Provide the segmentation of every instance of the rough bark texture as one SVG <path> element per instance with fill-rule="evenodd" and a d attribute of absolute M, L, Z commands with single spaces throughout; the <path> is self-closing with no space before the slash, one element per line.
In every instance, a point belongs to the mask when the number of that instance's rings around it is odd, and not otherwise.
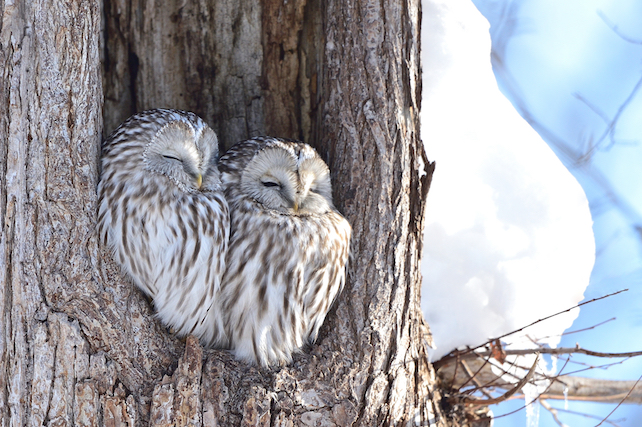
<path fill-rule="evenodd" d="M 20 1 L 10 5 L 1 1 L 0 58 L 0 218 L 3 229 L 0 241 L 0 396 L 2 425 L 284 425 L 447 425 L 438 408 L 434 373 L 427 360 L 424 346 L 430 339 L 419 308 L 421 235 L 424 202 L 432 173 L 418 135 L 420 81 L 419 46 L 420 1 L 264 0 L 177 1 L 105 0 L 104 5 L 88 1 Z M 175 340 L 154 318 L 151 308 L 98 245 L 95 231 L 99 141 L 134 111 L 155 107 L 183 108 L 199 113 L 217 132 L 225 148 L 251 135 L 266 134 L 304 139 L 317 147 L 332 169 L 335 202 L 354 227 L 353 254 L 346 288 L 326 321 L 317 342 L 286 367 L 266 370 L 238 363 L 225 351 L 203 350 L 193 338 Z M 427 175 L 417 173 L 426 164 Z"/>
<path fill-rule="evenodd" d="M 261 134 L 265 131 L 264 99 L 262 81 L 263 48 L 261 34 L 262 23 L 261 4 L 254 0 L 227 1 L 137 0 L 105 0 L 105 72 L 104 76 L 105 96 L 105 136 L 134 112 L 151 108 L 168 107 L 188 110 L 197 113 L 210 124 L 227 148 L 237 141 Z"/>
<path fill-rule="evenodd" d="M 137 413 L 136 405 L 145 408 L 155 380 L 170 368 L 182 351 L 183 344 L 168 335 L 163 327 L 154 321 L 150 308 L 97 245 L 95 229 L 97 169 L 102 125 L 102 92 L 99 47 L 101 11 L 96 2 L 29 1 L 2 5 L 1 47 L 2 81 L 0 96 L 0 162 L 2 169 L 0 192 L 0 218 L 3 229 L 0 241 L 0 333 L 0 396 L 3 425 L 50 422 L 69 422 L 87 416 L 100 400 L 105 407 L 123 408 L 122 413 Z M 123 386 L 128 393 L 117 393 Z"/>

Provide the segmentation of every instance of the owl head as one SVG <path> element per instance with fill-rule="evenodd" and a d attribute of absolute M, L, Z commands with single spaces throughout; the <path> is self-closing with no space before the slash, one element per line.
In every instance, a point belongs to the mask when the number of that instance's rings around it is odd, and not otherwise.
<path fill-rule="evenodd" d="M 300 216 L 314 214 L 321 214 L 334 210 L 329 169 L 313 148 L 303 143 L 272 139 L 261 148 L 248 163 L 242 172 L 240 183 L 241 191 L 267 208 L 283 213 Z"/>
<path fill-rule="evenodd" d="M 143 161 L 145 169 L 157 174 L 165 176 L 183 191 L 190 192 L 208 190 L 215 190 L 219 184 L 219 174 L 216 164 L 218 153 L 218 142 L 215 132 L 207 126 L 196 129 L 186 121 L 175 120 L 168 123 L 158 130 L 145 148 L 143 155 Z"/>

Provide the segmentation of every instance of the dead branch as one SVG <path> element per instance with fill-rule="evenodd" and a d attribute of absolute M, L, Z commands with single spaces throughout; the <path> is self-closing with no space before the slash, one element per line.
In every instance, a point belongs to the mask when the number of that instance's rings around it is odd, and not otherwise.
<path fill-rule="evenodd" d="M 569 427 L 561 421 L 558 417 L 558 413 L 557 408 L 554 408 L 550 406 L 546 400 L 541 399 L 541 395 L 540 398 L 540 403 L 544 408 L 550 412 L 553 417 L 555 422 L 561 427 Z"/>
<path fill-rule="evenodd" d="M 598 15 L 606 24 L 608 26 L 620 37 L 626 41 L 630 43 L 637 44 L 642 44 L 642 40 L 636 39 L 628 36 L 623 33 L 619 30 L 619 27 L 607 18 L 605 13 L 600 10 L 596 10 Z"/>
<path fill-rule="evenodd" d="M 492 395 L 485 390 L 485 388 L 479 381 L 473 373 L 470 368 L 466 362 L 466 361 L 461 360 L 461 365 L 464 370 L 464 371 L 470 378 L 480 392 L 489 399 L 492 399 Z"/>
<path fill-rule="evenodd" d="M 536 324 L 585 305 L 628 291 L 629 289 L 627 288 L 599 297 L 578 304 L 572 307 L 537 320 L 525 326 L 495 338 L 493 338 L 478 346 L 461 351 L 457 350 L 445 356 L 441 359 L 433 363 L 434 369 L 438 369 L 455 358 L 462 358 L 478 349 L 488 346 L 493 342 L 498 341 L 508 336 L 512 335 Z"/>
<path fill-rule="evenodd" d="M 551 406 L 546 400 L 541 400 L 540 403 L 549 411 L 561 412 L 565 413 L 579 416 L 592 419 L 602 420 L 602 417 L 575 411 L 570 410 L 562 408 L 555 408 Z M 625 421 L 625 419 L 619 419 L 614 421 L 610 420 L 603 420 L 607 423 L 615 427 L 621 427 L 617 422 Z M 550 406 L 550 410 L 549 409 Z"/>
<path fill-rule="evenodd" d="M 525 384 L 530 380 L 535 372 L 537 365 L 539 361 L 539 354 L 537 354 L 534 362 L 527 374 L 516 384 L 510 389 L 500 396 L 495 398 L 487 399 L 478 399 L 471 397 L 466 397 L 464 400 L 467 405 L 482 406 L 487 406 L 492 404 L 496 404 L 506 400 L 514 394 L 522 389 Z"/>
<path fill-rule="evenodd" d="M 562 383 L 557 381 L 542 398 L 564 400 L 564 385 L 567 387 L 569 400 L 602 402 L 609 403 L 619 402 L 622 403 L 634 403 L 638 404 L 642 403 L 642 384 L 639 384 L 640 378 L 636 381 L 624 381 L 577 377 L 565 377 Z"/>
<path fill-rule="evenodd" d="M 616 403 L 626 397 L 626 403 L 642 404 L 642 385 L 633 381 L 606 380 L 600 379 L 561 375 L 551 378 L 552 382 L 551 387 L 540 397 L 543 399 L 562 400 L 566 399 L 576 401 L 590 401 L 610 403 Z M 467 369 L 475 373 L 475 381 L 487 387 L 491 386 L 504 390 L 510 390 L 515 384 L 502 378 L 502 374 L 495 374 L 488 363 L 484 367 L 484 359 L 466 359 Z M 455 389 L 459 389 L 464 382 L 469 382 L 469 376 L 460 369 L 457 377 L 453 379 L 454 366 L 450 364 L 440 368 L 437 373 L 440 379 Z M 565 398 L 564 388 L 568 390 Z"/>
<path fill-rule="evenodd" d="M 599 138 L 583 156 L 584 160 L 588 159 L 596 149 L 599 149 L 603 141 L 609 137 L 610 142 L 605 149 L 607 150 L 616 144 L 615 137 L 615 131 L 620 117 L 639 91 L 642 86 L 642 78 L 640 78 L 624 102 L 619 107 L 615 115 L 612 119 L 609 119 L 587 100 L 579 94 L 574 94 L 575 97 L 586 105 L 606 122 L 607 127 Z"/>
<path fill-rule="evenodd" d="M 603 321 L 596 324 L 592 326 L 576 330 L 565 332 L 561 334 L 554 336 L 565 336 L 590 330 L 592 330 L 609 322 L 616 320 L 616 316 L 611 318 Z M 545 336 L 540 338 L 541 340 L 553 337 L 551 336 Z"/>
<path fill-rule="evenodd" d="M 562 347 L 558 348 L 547 348 L 525 349 L 504 350 L 507 355 L 528 355 L 538 353 L 555 355 L 578 354 L 583 354 L 596 357 L 607 358 L 626 358 L 642 356 L 642 351 L 616 353 L 592 351 L 576 346 L 577 347 L 566 348 Z M 488 351 L 477 352 L 474 354 L 459 355 L 459 359 L 463 360 L 475 358 L 476 356 L 487 357 L 493 354 L 492 350 Z"/>
<path fill-rule="evenodd" d="M 546 388 L 543 393 L 541 393 L 533 400 L 520 408 L 501 415 L 496 416 L 495 419 L 500 418 L 511 415 L 517 412 L 536 401 L 540 399 L 542 395 L 548 391 L 553 383 L 551 380 Z M 560 373 L 563 372 L 566 367 L 567 363 L 568 365 L 568 360 L 567 360 L 559 371 Z"/>
<path fill-rule="evenodd" d="M 632 393 L 635 388 L 642 378 L 642 376 L 640 376 L 633 386 L 629 391 L 609 414 L 595 427 L 598 427 L 608 420 L 609 417 L 620 407 L 622 403 L 624 403 L 627 399 Z"/>

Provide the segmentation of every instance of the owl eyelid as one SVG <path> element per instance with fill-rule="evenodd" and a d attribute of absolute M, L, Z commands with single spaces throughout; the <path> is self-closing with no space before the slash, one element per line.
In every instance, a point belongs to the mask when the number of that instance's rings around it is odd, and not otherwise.
<path fill-rule="evenodd" d="M 266 187 L 280 187 L 282 186 L 278 183 L 270 181 L 261 181 L 262 185 Z"/>
<path fill-rule="evenodd" d="M 179 158 L 174 156 L 168 155 L 162 155 L 164 158 L 178 161 L 183 161 Z"/>

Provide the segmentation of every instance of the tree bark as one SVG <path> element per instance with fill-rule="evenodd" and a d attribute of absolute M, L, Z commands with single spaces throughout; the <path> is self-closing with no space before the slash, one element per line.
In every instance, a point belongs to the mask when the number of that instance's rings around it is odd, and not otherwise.
<path fill-rule="evenodd" d="M 420 271 L 424 203 L 432 172 L 419 138 L 420 76 L 419 51 L 420 1 L 254 0 L 204 2 L 105 0 L 102 10 L 97 2 L 74 0 L 59 2 L 41 0 L 0 3 L 2 14 L 0 63 L 4 72 L 0 88 L 0 218 L 3 229 L 0 241 L 0 394 L 2 425 L 48 424 L 135 425 L 446 425 L 425 347 L 431 339 L 419 307 Z M 263 369 L 236 362 L 227 351 L 202 349 L 195 339 L 177 340 L 155 319 L 151 307 L 98 244 L 96 237 L 96 189 L 101 139 L 133 112 L 154 107 L 184 108 L 202 116 L 218 134 L 225 148 L 250 136 L 266 134 L 301 139 L 315 146 L 331 167 L 336 204 L 353 226 L 353 253 L 346 286 L 321 331 L 319 339 L 285 368 Z"/>

